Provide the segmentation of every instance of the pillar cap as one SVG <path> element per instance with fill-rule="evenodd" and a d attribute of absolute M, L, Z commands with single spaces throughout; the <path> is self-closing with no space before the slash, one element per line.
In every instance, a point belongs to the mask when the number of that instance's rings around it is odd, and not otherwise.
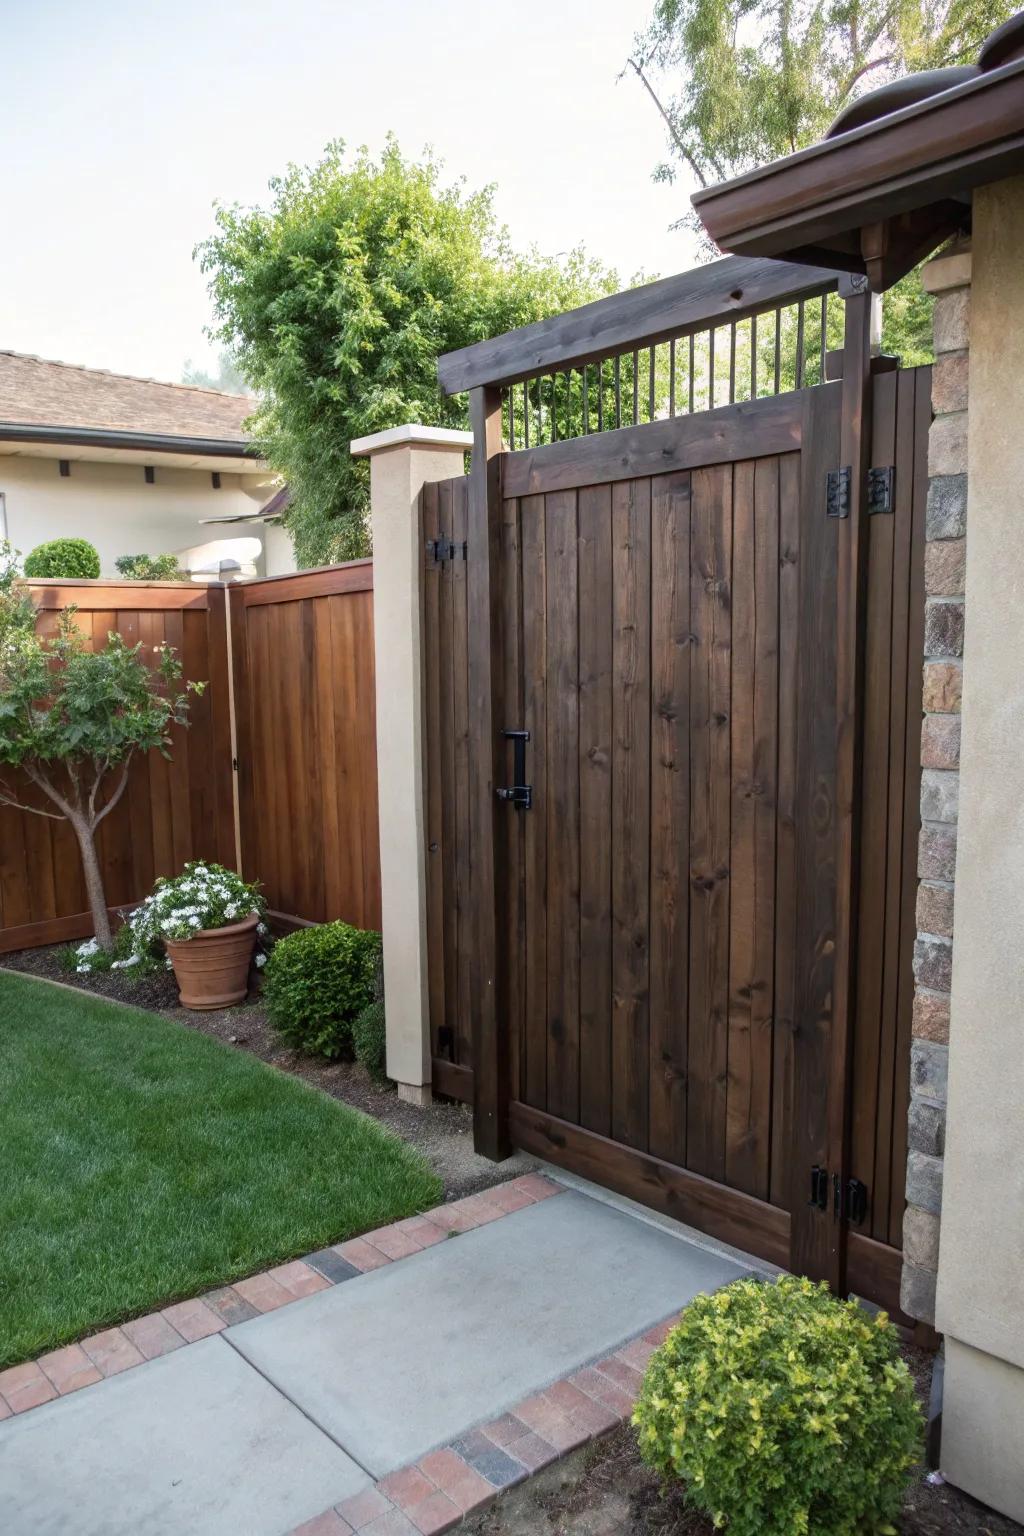
<path fill-rule="evenodd" d="M 354 440 L 350 444 L 350 453 L 355 456 L 367 456 L 379 451 L 407 446 L 459 449 L 465 451 L 473 446 L 473 434 L 468 431 L 426 426 L 412 423 L 395 427 Z"/>

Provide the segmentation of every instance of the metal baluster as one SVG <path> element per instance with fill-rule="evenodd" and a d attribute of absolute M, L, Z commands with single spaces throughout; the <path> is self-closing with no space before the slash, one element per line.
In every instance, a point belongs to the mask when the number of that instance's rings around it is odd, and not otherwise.
<path fill-rule="evenodd" d="M 674 418 L 675 414 L 676 394 L 676 342 L 674 338 L 669 343 L 669 412 L 670 418 Z"/>
<path fill-rule="evenodd" d="M 821 300 L 821 327 L 820 350 L 820 374 L 819 383 L 823 384 L 826 380 L 827 332 L 828 294 L 823 294 Z"/>
<path fill-rule="evenodd" d="M 616 429 L 621 426 L 621 355 L 616 355 L 614 362 L 615 422 Z"/>
<path fill-rule="evenodd" d="M 804 383 L 805 361 L 805 302 L 800 300 L 798 306 L 797 337 L 796 378 L 796 388 L 801 389 Z"/>
<path fill-rule="evenodd" d="M 750 322 L 751 350 L 750 385 L 750 398 L 756 400 L 758 396 L 758 359 L 757 316 L 753 315 Z"/>
<path fill-rule="evenodd" d="M 737 328 L 734 322 L 730 328 L 730 355 L 729 378 L 729 404 L 735 403 L 736 371 L 736 360 Z"/>
<path fill-rule="evenodd" d="M 774 360 L 774 394 L 779 395 L 781 386 L 781 308 L 777 308 L 775 312 L 775 321 L 774 344 L 775 353 Z"/>
<path fill-rule="evenodd" d="M 523 411 L 524 433 L 524 446 L 527 450 L 530 446 L 529 429 L 529 385 L 528 381 L 524 380 L 523 385 Z"/>
<path fill-rule="evenodd" d="M 649 422 L 653 422 L 655 415 L 655 371 L 656 367 L 655 346 L 652 344 L 649 351 Z"/>
<path fill-rule="evenodd" d="M 713 327 L 708 331 L 709 339 L 709 389 L 708 408 L 713 410 L 715 401 L 715 331 Z"/>
<path fill-rule="evenodd" d="M 598 430 L 600 434 L 604 429 L 604 400 L 603 396 L 604 388 L 604 359 L 599 359 L 597 365 L 597 380 L 598 388 L 597 395 L 598 403 L 597 408 Z"/>
<path fill-rule="evenodd" d="M 582 402 L 583 424 L 583 435 L 589 435 L 589 411 L 588 388 L 588 377 L 589 365 L 584 364 L 582 370 Z"/>
<path fill-rule="evenodd" d="M 694 412 L 695 404 L 695 335 L 691 332 L 689 339 L 689 349 L 688 411 L 692 416 Z"/>
<path fill-rule="evenodd" d="M 632 418 L 634 426 L 639 424 L 639 350 L 634 350 L 632 355 L 633 369 L 632 412 Z"/>

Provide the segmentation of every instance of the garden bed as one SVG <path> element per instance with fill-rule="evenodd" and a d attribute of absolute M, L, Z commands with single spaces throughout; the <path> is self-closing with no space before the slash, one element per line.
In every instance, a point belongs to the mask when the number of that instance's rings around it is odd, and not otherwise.
<path fill-rule="evenodd" d="M 460 1198 L 522 1174 L 532 1163 L 520 1155 L 496 1165 L 473 1151 L 472 1112 L 466 1105 L 438 1100 L 423 1110 L 400 1101 L 392 1085 L 375 1083 L 358 1064 L 305 1056 L 284 1044 L 270 1025 L 260 999 L 258 983 L 243 1006 L 218 1011 L 201 1012 L 180 1008 L 174 975 L 161 971 L 141 976 L 125 971 L 79 975 L 67 968 L 64 946 L 48 946 L 0 955 L 0 975 L 4 967 L 74 986 L 91 995 L 106 997 L 151 1010 L 253 1056 L 370 1115 L 423 1154 L 441 1180 L 447 1198 Z"/>
<path fill-rule="evenodd" d="M 665 1493 L 659 1478 L 639 1457 L 632 1428 L 627 1425 L 547 1470 L 504 1497 L 488 1511 L 467 1523 L 467 1530 L 479 1536 L 716 1536 L 711 1521 L 687 1508 L 680 1487 Z M 910 1488 L 899 1525 L 901 1536 L 1022 1536 L 1022 1528 L 1016 1522 L 990 1511 L 953 1486 L 929 1484 L 919 1472 Z M 903 1352 L 913 1372 L 920 1400 L 927 1404 L 933 1357 L 908 1346 Z"/>
<path fill-rule="evenodd" d="M 441 1197 L 440 1182 L 420 1155 L 378 1124 L 281 1073 L 164 1018 L 1 971 L 0 1123 L 4 1128 L 4 1176 L 0 1192 L 0 1368 L 93 1331 L 429 1208 Z"/>

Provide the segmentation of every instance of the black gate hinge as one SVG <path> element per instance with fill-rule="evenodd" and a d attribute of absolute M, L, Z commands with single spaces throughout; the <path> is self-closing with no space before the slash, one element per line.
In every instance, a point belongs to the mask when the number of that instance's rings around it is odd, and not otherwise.
<path fill-rule="evenodd" d="M 869 514 L 891 513 L 893 509 L 894 480 L 895 470 L 894 466 L 869 468 L 867 482 L 867 510 Z"/>
<path fill-rule="evenodd" d="M 467 541 L 457 542 L 444 538 L 426 541 L 426 552 L 428 560 L 432 560 L 436 564 L 443 565 L 446 561 L 451 562 L 460 557 L 467 559 Z"/>
<path fill-rule="evenodd" d="M 826 484 L 826 515 L 833 518 L 847 518 L 850 512 L 851 498 L 852 472 L 851 467 L 847 466 L 828 472 Z"/>
<path fill-rule="evenodd" d="M 847 1178 L 845 1185 L 839 1173 L 829 1174 L 827 1168 L 816 1164 L 811 1168 L 809 1205 L 825 1212 L 829 1206 L 830 1185 L 833 1218 L 838 1221 L 845 1220 L 859 1226 L 864 1222 L 868 1209 L 868 1187 L 857 1178 Z"/>

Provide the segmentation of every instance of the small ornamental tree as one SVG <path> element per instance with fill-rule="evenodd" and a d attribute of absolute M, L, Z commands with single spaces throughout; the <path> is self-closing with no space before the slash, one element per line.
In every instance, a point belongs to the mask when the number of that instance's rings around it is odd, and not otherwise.
<path fill-rule="evenodd" d="M 169 758 L 172 725 L 188 725 L 189 692 L 201 692 L 205 684 L 191 682 L 181 688 L 181 665 L 172 647 L 154 646 L 154 667 L 143 660 L 141 643 L 133 646 L 112 632 L 104 649 L 90 652 L 74 621 L 74 607 L 62 611 L 54 637 L 36 635 L 35 612 L 23 582 L 18 578 L 9 546 L 0 546 L 0 763 L 19 770 L 45 803 L 31 803 L 29 793 L 0 782 L 0 802 L 30 813 L 69 822 L 77 838 L 96 939 L 102 949 L 112 949 L 112 935 L 95 840 L 97 829 L 124 795 L 133 756 L 156 748 Z"/>

